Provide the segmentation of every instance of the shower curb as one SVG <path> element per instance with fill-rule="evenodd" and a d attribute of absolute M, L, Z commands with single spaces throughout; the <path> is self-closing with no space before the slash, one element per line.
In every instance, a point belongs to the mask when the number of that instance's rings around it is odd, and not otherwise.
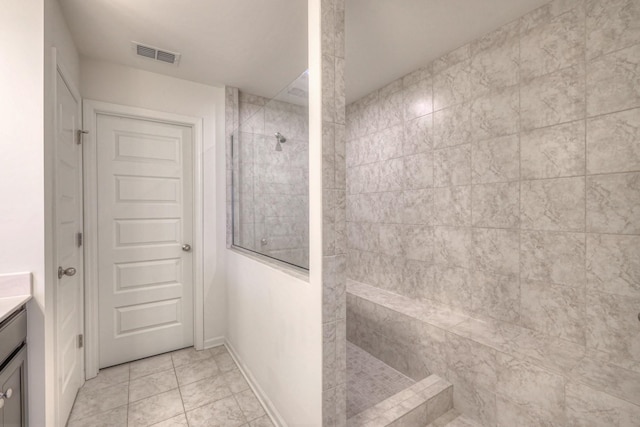
<path fill-rule="evenodd" d="M 347 427 L 422 427 L 432 422 L 453 408 L 453 388 L 452 384 L 436 375 L 431 375 L 424 379 L 368 409 L 350 418 L 347 422 Z"/>

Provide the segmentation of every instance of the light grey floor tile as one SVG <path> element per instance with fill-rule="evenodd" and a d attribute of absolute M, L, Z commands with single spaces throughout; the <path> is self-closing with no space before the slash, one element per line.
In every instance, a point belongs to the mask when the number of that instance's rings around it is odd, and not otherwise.
<path fill-rule="evenodd" d="M 145 376 L 131 381 L 129 385 L 129 402 L 133 402 L 171 390 L 178 387 L 177 381 L 174 369 L 170 369 L 165 371 Z"/>
<path fill-rule="evenodd" d="M 172 360 L 170 354 L 162 354 L 160 355 L 151 357 L 132 362 L 130 364 L 130 379 L 133 380 L 140 377 L 163 371 L 173 368 Z"/>
<path fill-rule="evenodd" d="M 225 352 L 214 356 L 214 358 L 219 368 L 223 372 L 227 372 L 238 368 L 230 355 L 230 354 Z"/>
<path fill-rule="evenodd" d="M 129 404 L 128 427 L 136 427 L 149 426 L 176 416 L 184 412 L 182 401 L 178 389 L 169 391 Z"/>
<path fill-rule="evenodd" d="M 81 389 L 74 405 L 71 416 L 71 420 L 76 420 L 113 409 L 127 404 L 128 397 L 128 383 L 124 383 L 95 390 L 87 390 Z"/>
<path fill-rule="evenodd" d="M 254 420 L 249 423 L 250 427 L 274 427 L 274 425 L 270 418 L 266 415 Z"/>
<path fill-rule="evenodd" d="M 124 405 L 117 408 L 81 419 L 69 422 L 66 427 L 122 427 L 127 425 L 127 412 L 128 406 Z"/>
<path fill-rule="evenodd" d="M 223 354 L 229 353 L 228 352 L 227 348 L 223 345 L 221 345 L 208 349 L 212 356 Z"/>
<path fill-rule="evenodd" d="M 129 363 L 101 369 L 96 377 L 85 382 L 84 386 L 82 388 L 87 391 L 91 390 L 95 390 L 129 381 Z"/>
<path fill-rule="evenodd" d="M 181 366 L 180 366 L 175 369 L 178 380 L 180 386 L 195 382 L 202 379 L 219 375 L 220 371 L 214 358 L 210 358 L 204 360 Z"/>
<path fill-rule="evenodd" d="M 188 411 L 223 398 L 230 396 L 232 393 L 225 380 L 222 376 L 216 376 L 218 377 L 208 378 L 189 384 L 182 386 L 180 390 L 185 410 Z"/>
<path fill-rule="evenodd" d="M 242 374 L 239 369 L 234 369 L 234 370 L 227 372 L 222 375 L 230 389 L 233 393 L 237 393 L 241 392 L 250 388 L 249 385 Z"/>
<path fill-rule="evenodd" d="M 236 427 L 241 426 L 246 423 L 246 419 L 239 405 L 233 397 L 229 397 L 187 412 L 187 417 L 190 427 Z"/>
<path fill-rule="evenodd" d="M 235 395 L 236 400 L 241 408 L 247 420 L 251 421 L 265 415 L 265 412 L 262 406 L 254 394 L 252 390 L 246 390 L 242 392 Z"/>
<path fill-rule="evenodd" d="M 152 425 L 152 427 L 188 427 L 188 423 L 185 414 L 181 414 L 171 418 Z"/>
<path fill-rule="evenodd" d="M 188 348 L 182 349 L 171 353 L 172 358 L 174 367 L 176 367 L 203 360 L 212 357 L 211 352 L 206 350 L 198 351 L 191 347 Z"/>

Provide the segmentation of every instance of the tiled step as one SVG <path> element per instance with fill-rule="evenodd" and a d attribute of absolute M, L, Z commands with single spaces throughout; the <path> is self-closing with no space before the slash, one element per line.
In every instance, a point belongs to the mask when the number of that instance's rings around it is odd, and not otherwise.
<path fill-rule="evenodd" d="M 370 408 L 350 418 L 347 423 L 348 427 L 422 427 L 437 419 L 453 408 L 453 389 L 450 383 L 435 375 L 431 375 L 426 378 Z"/>
<path fill-rule="evenodd" d="M 429 424 L 425 427 L 482 427 L 481 424 L 474 421 L 463 416 L 458 410 L 452 409 Z"/>

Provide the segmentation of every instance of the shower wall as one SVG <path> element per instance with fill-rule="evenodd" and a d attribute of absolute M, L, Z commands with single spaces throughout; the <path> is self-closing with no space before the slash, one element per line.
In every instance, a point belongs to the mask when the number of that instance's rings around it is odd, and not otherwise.
<path fill-rule="evenodd" d="M 640 117 L 640 3 L 636 0 L 559 0 L 550 3 L 450 53 L 347 106 L 347 218 L 349 278 L 425 303 L 443 304 L 454 311 L 484 321 L 499 338 L 502 330 L 521 331 L 546 344 L 564 343 L 580 361 L 580 372 L 571 374 L 514 360 L 494 348 L 472 345 L 473 353 L 463 354 L 450 369 L 457 402 L 486 425 L 569 425 L 637 426 L 640 406 Z M 531 350 L 517 347 L 523 341 L 513 340 L 513 354 Z M 449 333 L 444 346 L 453 346 Z"/>
<path fill-rule="evenodd" d="M 308 229 L 308 111 L 306 106 L 273 100 L 239 91 L 238 100 L 240 130 L 234 136 L 234 160 L 237 165 L 234 174 L 237 184 L 235 222 L 235 245 L 308 269 L 309 234 Z M 287 141 L 281 144 L 282 151 L 276 151 L 276 132 L 281 133 Z"/>

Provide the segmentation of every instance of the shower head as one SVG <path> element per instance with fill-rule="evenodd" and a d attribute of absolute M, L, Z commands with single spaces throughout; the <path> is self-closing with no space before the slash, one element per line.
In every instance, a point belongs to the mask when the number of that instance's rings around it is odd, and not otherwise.
<path fill-rule="evenodd" d="M 274 135 L 279 143 L 283 143 L 287 141 L 287 140 L 280 132 L 276 132 Z"/>
<path fill-rule="evenodd" d="M 277 141 L 275 149 L 277 151 L 282 151 L 282 148 L 281 143 L 287 142 L 285 141 L 287 140 L 280 132 L 276 132 L 274 135 Z"/>

